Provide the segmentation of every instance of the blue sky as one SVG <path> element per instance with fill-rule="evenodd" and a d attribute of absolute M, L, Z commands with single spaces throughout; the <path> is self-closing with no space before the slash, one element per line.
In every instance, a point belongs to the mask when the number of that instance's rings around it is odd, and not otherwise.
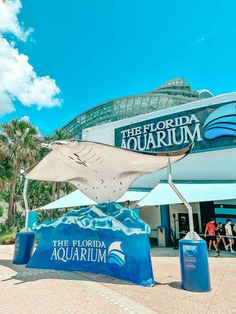
<path fill-rule="evenodd" d="M 236 21 L 235 16 L 236 4 L 234 0 L 225 2 L 217 0 L 200 1 L 193 1 L 125 0 L 91 0 L 87 1 L 77 0 L 64 1 L 60 0 L 23 0 L 19 20 L 23 22 L 26 28 L 32 27 L 33 31 L 25 42 L 17 39 L 16 44 L 19 51 L 29 57 L 29 62 L 39 76 L 49 76 L 54 79 L 61 91 L 60 95 L 62 102 L 61 107 L 45 108 L 38 110 L 36 106 L 26 106 L 21 104 L 19 100 L 15 100 L 15 111 L 4 115 L 0 120 L 0 123 L 18 117 L 29 116 L 31 122 L 39 127 L 42 134 L 51 134 L 56 128 L 60 128 L 77 115 L 87 109 L 104 101 L 120 96 L 139 93 L 154 89 L 166 81 L 178 77 L 184 77 L 196 89 L 208 88 L 215 94 L 236 91 L 236 80 L 234 76 L 236 72 Z"/>

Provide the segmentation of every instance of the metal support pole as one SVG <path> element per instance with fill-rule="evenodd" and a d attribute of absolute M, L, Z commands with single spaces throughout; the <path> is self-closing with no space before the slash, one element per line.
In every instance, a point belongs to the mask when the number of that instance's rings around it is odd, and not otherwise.
<path fill-rule="evenodd" d="M 176 195 L 177 195 L 187 208 L 188 212 L 189 223 L 190 235 L 190 239 L 193 240 L 194 238 L 194 231 L 193 216 L 192 207 L 177 188 L 173 182 L 172 180 L 171 167 L 170 158 L 168 161 L 168 183 Z"/>
<path fill-rule="evenodd" d="M 23 196 L 25 208 L 26 213 L 25 218 L 25 226 L 26 232 L 28 232 L 28 228 L 29 214 L 29 210 L 27 196 L 28 180 L 26 177 L 25 179 L 23 192 Z"/>

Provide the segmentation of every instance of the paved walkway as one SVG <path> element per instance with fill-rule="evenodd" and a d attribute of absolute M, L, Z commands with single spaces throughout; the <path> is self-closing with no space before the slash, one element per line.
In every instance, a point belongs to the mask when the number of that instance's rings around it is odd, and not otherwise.
<path fill-rule="evenodd" d="M 146 288 L 138 286 L 106 276 L 81 272 L 51 271 L 36 269 L 28 269 L 23 266 L 12 264 L 13 246 L 0 246 L 0 313 L 6 314 L 51 313 L 63 314 L 80 313 L 84 314 L 89 313 L 119 313 L 179 313 L 183 314 L 188 313 L 225 313 L 236 313 L 236 258 L 232 258 L 230 254 L 224 253 L 227 257 L 218 258 L 210 257 L 210 263 L 212 291 L 208 293 L 193 293 L 182 290 L 180 286 L 179 260 L 176 255 L 178 251 L 171 249 L 152 249 L 152 260 L 156 283 L 155 287 Z"/>

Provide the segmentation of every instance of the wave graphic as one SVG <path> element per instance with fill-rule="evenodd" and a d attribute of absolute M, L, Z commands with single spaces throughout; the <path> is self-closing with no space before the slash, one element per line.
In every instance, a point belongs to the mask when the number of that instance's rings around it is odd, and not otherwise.
<path fill-rule="evenodd" d="M 107 262 L 109 263 L 116 264 L 121 267 L 122 266 L 125 264 L 125 256 L 123 250 L 121 248 L 121 242 L 119 241 L 115 241 L 110 245 L 108 249 Z"/>
<path fill-rule="evenodd" d="M 133 210 L 125 208 L 116 203 L 111 203 L 109 204 L 103 204 L 90 206 L 85 208 L 81 208 L 78 210 L 74 210 L 70 211 L 55 221 L 47 222 L 49 223 L 43 222 L 42 224 L 34 226 L 34 230 L 38 231 L 43 228 L 51 228 L 49 227 L 57 228 L 61 225 L 70 224 L 75 224 L 84 229 L 99 230 L 105 230 L 120 231 L 125 234 L 130 236 L 134 234 L 150 234 L 150 227 L 145 222 L 141 220 L 138 216 Z"/>
<path fill-rule="evenodd" d="M 223 106 L 217 109 L 210 114 L 206 120 L 203 127 L 204 137 L 209 140 L 227 136 L 236 137 L 236 103 L 232 103 Z"/>

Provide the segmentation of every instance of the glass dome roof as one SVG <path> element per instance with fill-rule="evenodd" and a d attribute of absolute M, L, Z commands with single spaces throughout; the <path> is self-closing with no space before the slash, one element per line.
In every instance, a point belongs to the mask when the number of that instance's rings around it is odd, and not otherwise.
<path fill-rule="evenodd" d="M 83 129 L 131 117 L 167 108 L 173 107 L 205 98 L 212 97 L 213 95 L 210 91 L 206 90 L 197 91 L 193 91 L 191 85 L 185 82 L 184 78 L 177 78 L 167 82 L 158 88 L 148 92 L 136 95 L 117 98 L 98 105 L 80 114 L 62 128 L 67 131 L 76 139 L 81 139 Z"/>

